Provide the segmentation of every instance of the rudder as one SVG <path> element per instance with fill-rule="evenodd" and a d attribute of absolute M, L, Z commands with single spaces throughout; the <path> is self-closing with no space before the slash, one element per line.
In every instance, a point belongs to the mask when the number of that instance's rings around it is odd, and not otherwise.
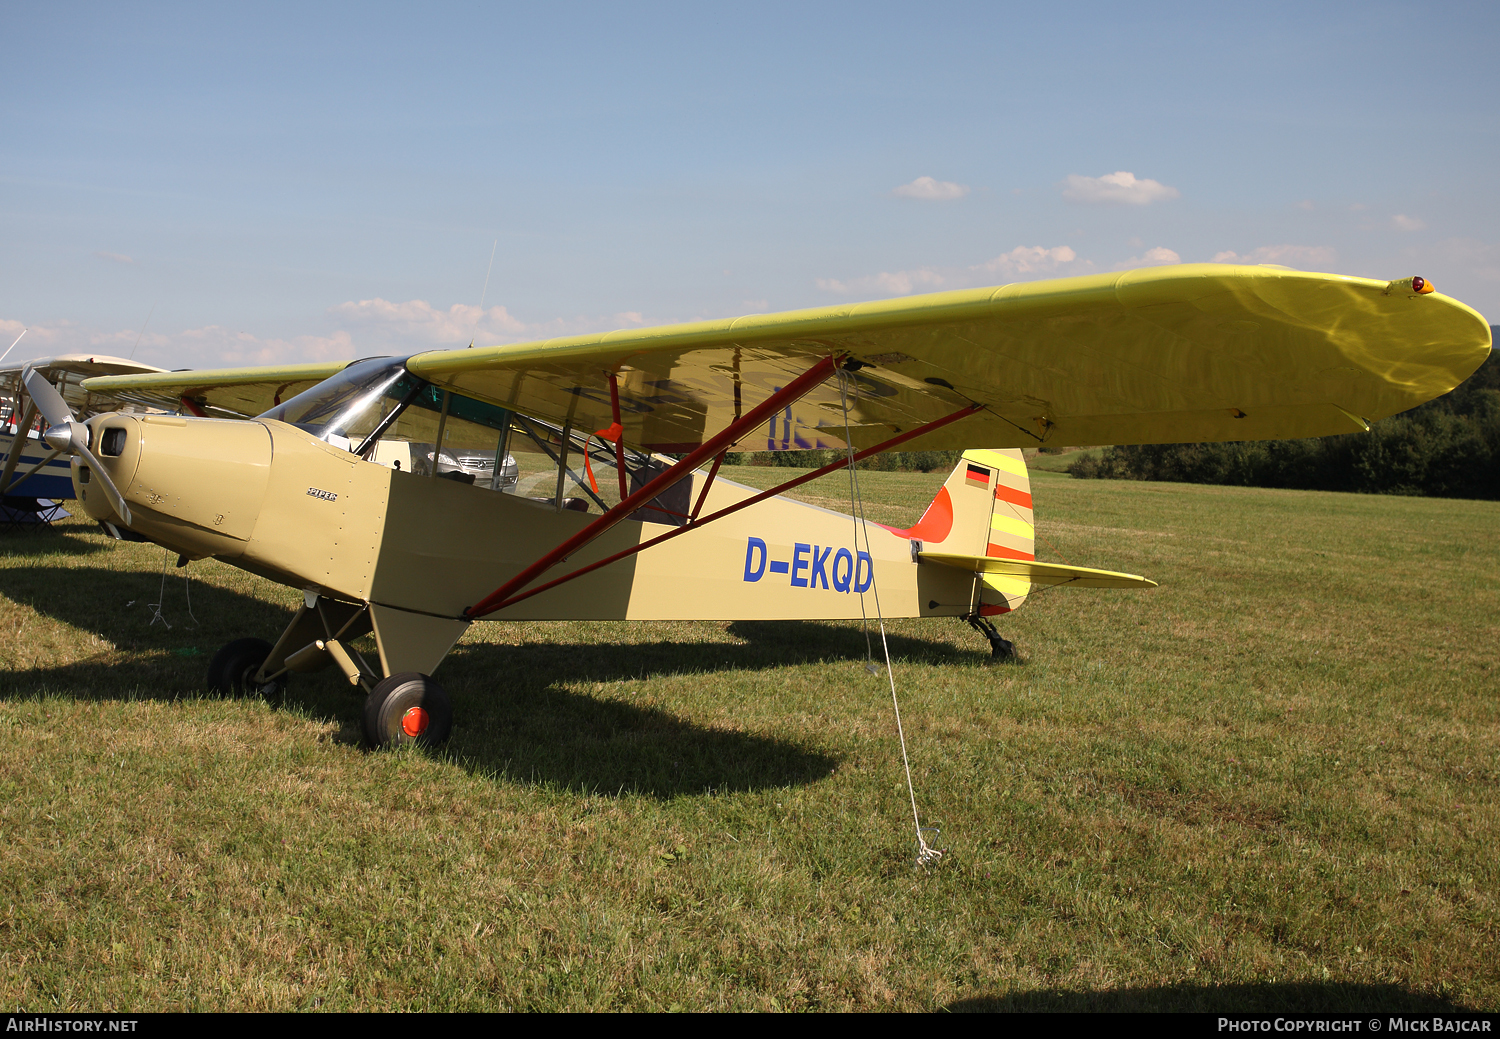
<path fill-rule="evenodd" d="M 1021 449 L 973 450 L 964 453 L 958 469 L 967 469 L 966 478 L 972 479 L 975 466 L 992 470 L 989 520 L 983 547 L 974 553 L 991 557 L 1031 561 L 1035 559 L 1035 532 L 1033 506 L 1029 477 Z M 1031 588 L 1029 579 L 985 574 L 982 579 L 980 615 L 992 616 L 1013 611 L 1024 602 Z"/>

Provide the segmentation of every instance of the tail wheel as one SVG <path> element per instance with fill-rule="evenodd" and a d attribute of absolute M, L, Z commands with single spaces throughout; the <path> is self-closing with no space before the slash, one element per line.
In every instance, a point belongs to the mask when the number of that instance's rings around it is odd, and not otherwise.
<path fill-rule="evenodd" d="M 408 672 L 390 676 L 375 685 L 366 700 L 363 725 L 366 742 L 370 747 L 378 749 L 413 743 L 425 746 L 437 746 L 446 742 L 452 730 L 452 709 L 446 693 L 432 678 L 418 673 Z"/>
<path fill-rule="evenodd" d="M 214 655 L 208 671 L 208 685 L 215 693 L 228 697 L 262 696 L 275 703 L 285 691 L 285 675 L 269 683 L 256 684 L 254 677 L 270 654 L 272 646 L 264 640 L 256 638 L 244 638 L 228 643 Z"/>

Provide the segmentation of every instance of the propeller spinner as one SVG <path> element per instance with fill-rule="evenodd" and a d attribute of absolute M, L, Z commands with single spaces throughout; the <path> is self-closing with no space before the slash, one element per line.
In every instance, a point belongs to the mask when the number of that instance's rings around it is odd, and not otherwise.
<path fill-rule="evenodd" d="M 122 496 L 107 472 L 89 448 L 89 427 L 76 420 L 64 399 L 45 377 L 29 367 L 24 370 L 23 379 L 27 392 L 48 423 L 48 427 L 42 438 L 55 452 L 77 455 L 89 465 L 92 476 L 96 479 L 120 519 L 128 526 L 131 522 L 131 514 Z"/>

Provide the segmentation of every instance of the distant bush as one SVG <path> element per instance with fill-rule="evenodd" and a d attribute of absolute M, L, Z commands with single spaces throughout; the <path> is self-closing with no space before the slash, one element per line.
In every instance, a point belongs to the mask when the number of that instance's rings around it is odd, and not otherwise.
<path fill-rule="evenodd" d="M 1493 352 L 1480 369 L 1453 392 L 1403 414 L 1374 423 L 1369 432 L 1302 440 L 1231 443 L 1110 446 L 1098 458 L 1083 456 L 1067 470 L 1075 477 L 1149 480 L 1500 500 L 1500 361 Z"/>
<path fill-rule="evenodd" d="M 860 462 L 858 468 L 862 470 L 885 471 L 913 471 L 928 472 L 954 468 L 962 454 L 959 450 L 939 451 L 891 452 L 873 456 Z M 818 468 L 843 458 L 846 452 L 835 450 L 792 450 L 773 452 L 746 452 L 726 455 L 725 464 L 806 468 Z"/>

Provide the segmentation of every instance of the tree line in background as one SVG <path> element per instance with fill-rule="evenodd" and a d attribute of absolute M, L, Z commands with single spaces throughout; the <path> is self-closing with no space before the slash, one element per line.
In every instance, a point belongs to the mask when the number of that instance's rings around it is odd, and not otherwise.
<path fill-rule="evenodd" d="M 882 453 L 863 460 L 857 464 L 857 469 L 875 471 L 920 471 L 949 470 L 956 465 L 962 454 L 961 450 L 922 451 Z M 841 450 L 789 450 L 791 451 L 731 453 L 726 455 L 724 464 L 807 468 L 818 468 L 843 459 L 846 453 Z"/>
<path fill-rule="evenodd" d="M 1075 477 L 1129 479 L 1500 500 L 1500 359 L 1493 350 L 1479 370 L 1454 391 L 1407 412 L 1373 423 L 1370 432 L 1301 440 L 1228 443 L 1109 446 L 1098 456 L 1084 455 L 1067 470 Z"/>

